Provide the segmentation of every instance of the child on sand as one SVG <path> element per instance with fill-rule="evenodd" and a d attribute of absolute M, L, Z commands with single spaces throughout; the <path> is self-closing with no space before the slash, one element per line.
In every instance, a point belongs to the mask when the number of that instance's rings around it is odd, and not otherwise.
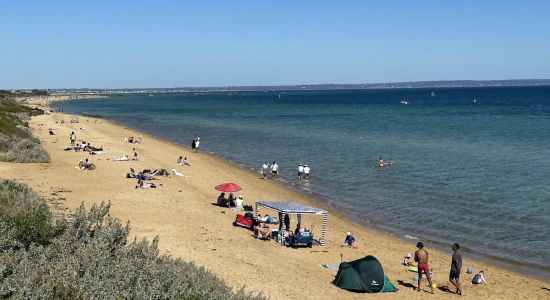
<path fill-rule="evenodd" d="M 346 235 L 344 242 L 342 245 L 342 247 L 351 247 L 355 249 L 357 248 L 356 244 L 355 243 L 355 239 L 351 233 L 352 232 L 347 232 Z"/>
<path fill-rule="evenodd" d="M 483 283 L 488 284 L 484 276 L 484 271 L 480 271 L 479 273 L 474 276 L 471 283 L 474 284 L 481 284 Z"/>

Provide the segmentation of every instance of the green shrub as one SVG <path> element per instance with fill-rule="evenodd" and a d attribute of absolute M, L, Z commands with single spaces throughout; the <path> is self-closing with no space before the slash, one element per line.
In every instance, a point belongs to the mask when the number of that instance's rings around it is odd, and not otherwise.
<path fill-rule="evenodd" d="M 0 156 L 0 160 L 8 162 L 25 163 L 49 163 L 51 160 L 49 155 L 47 151 L 45 150 L 37 139 L 25 138 L 19 138 L 11 138 L 7 143 L 7 152 Z"/>
<path fill-rule="evenodd" d="M 52 225 L 52 217 L 45 200 L 25 185 L 4 179 L 0 183 L 0 250 L 4 250 L 12 248 L 29 247 L 31 243 L 46 244 L 50 238 L 54 235 L 56 228 Z"/>
<path fill-rule="evenodd" d="M 82 204 L 59 234 L 52 237 L 49 244 L 44 245 L 33 243 L 26 249 L 10 249 L 0 252 L 0 298 L 27 299 L 229 299 L 263 299 L 263 297 L 248 294 L 242 290 L 236 293 L 215 275 L 192 263 L 159 254 L 158 237 L 151 241 L 143 240 L 128 242 L 130 227 L 109 215 L 110 204 L 94 205 L 88 212 Z M 19 195 L 15 198 L 21 198 L 26 196 Z M 22 189 L 23 194 L 29 191 Z"/>

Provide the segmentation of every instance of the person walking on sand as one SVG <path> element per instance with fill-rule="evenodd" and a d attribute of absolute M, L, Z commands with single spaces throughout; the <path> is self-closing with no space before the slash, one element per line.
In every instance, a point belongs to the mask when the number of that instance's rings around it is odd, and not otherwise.
<path fill-rule="evenodd" d="M 269 167 L 267 162 L 264 162 L 262 166 L 261 173 L 262 171 L 263 179 L 266 179 L 266 177 L 268 173 L 268 169 Z"/>
<path fill-rule="evenodd" d="M 459 279 L 462 266 L 462 256 L 459 252 L 460 247 L 458 243 L 454 243 L 452 246 L 453 253 L 451 263 L 450 271 L 449 276 L 449 280 L 456 288 L 456 294 L 461 295 L 462 295 L 462 292 Z"/>
<path fill-rule="evenodd" d="M 425 250 L 422 242 L 418 242 L 416 246 L 419 249 L 415 253 L 415 262 L 417 262 L 418 278 L 417 291 L 420 291 L 420 289 L 423 273 L 426 275 L 429 284 L 431 289 L 431 293 L 434 294 L 434 287 L 432 283 L 429 267 L 428 261 L 429 257 L 428 251 Z"/>
<path fill-rule="evenodd" d="M 271 169 L 272 179 L 276 179 L 276 178 L 278 174 L 279 167 L 277 163 L 275 162 L 277 161 L 273 161 L 273 163 L 271 165 Z"/>
<path fill-rule="evenodd" d="M 70 137 L 69 135 L 70 141 L 71 146 L 74 146 L 76 139 L 76 134 L 73 132 L 75 131 L 71 132 Z"/>

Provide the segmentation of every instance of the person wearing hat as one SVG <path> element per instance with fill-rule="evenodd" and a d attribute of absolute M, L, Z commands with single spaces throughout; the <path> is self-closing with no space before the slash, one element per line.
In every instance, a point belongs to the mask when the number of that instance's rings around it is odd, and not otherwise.
<path fill-rule="evenodd" d="M 432 282 L 428 263 L 429 257 L 428 251 L 424 249 L 423 243 L 419 241 L 416 246 L 419 249 L 415 253 L 414 261 L 417 262 L 418 276 L 418 280 L 417 291 L 421 290 L 420 288 L 423 274 L 425 274 L 429 283 L 431 289 L 431 293 L 434 294 L 434 286 Z"/>
<path fill-rule="evenodd" d="M 348 247 L 357 248 L 355 244 L 355 239 L 351 233 L 352 232 L 347 232 L 346 235 L 344 242 L 342 245 L 342 247 Z"/>

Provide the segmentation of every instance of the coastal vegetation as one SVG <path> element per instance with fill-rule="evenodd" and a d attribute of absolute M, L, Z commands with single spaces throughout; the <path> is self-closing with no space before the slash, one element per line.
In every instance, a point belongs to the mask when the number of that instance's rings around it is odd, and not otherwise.
<path fill-rule="evenodd" d="M 32 109 L 22 105 L 13 100 L 7 93 L 0 93 L 0 161 L 24 163 L 39 163 L 50 162 L 50 156 L 41 145 L 39 140 L 33 137 L 28 127 L 29 115 Z"/>
<path fill-rule="evenodd" d="M 158 237 L 151 241 L 139 240 L 128 241 L 130 230 L 129 224 L 124 224 L 109 215 L 110 204 L 93 205 L 88 211 L 82 205 L 71 218 L 65 218 L 54 220 L 45 200 L 25 185 L 4 179 L 0 184 L 0 298 L 21 299 L 233 299 L 263 299 L 262 296 L 248 294 L 242 290 L 235 292 L 214 274 L 192 263 L 159 254 Z"/>

